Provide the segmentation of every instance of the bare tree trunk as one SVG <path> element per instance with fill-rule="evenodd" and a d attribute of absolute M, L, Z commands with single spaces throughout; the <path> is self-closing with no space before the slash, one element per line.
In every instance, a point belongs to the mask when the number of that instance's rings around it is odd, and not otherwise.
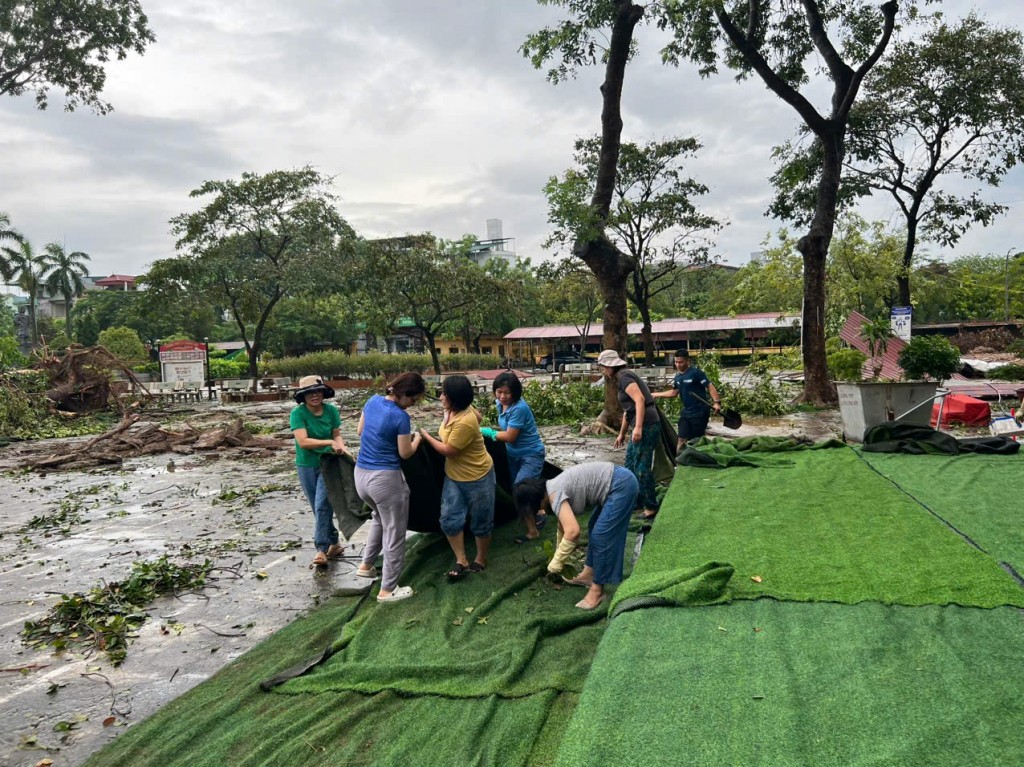
<path fill-rule="evenodd" d="M 635 5 L 629 0 L 616 0 L 617 11 L 611 34 L 604 82 L 601 87 L 603 105 L 601 117 L 602 135 L 596 183 L 591 205 L 601 223 L 601 232 L 588 241 L 575 243 L 574 253 L 585 262 L 597 279 L 604 301 L 603 347 L 625 354 L 627 341 L 627 313 L 625 279 L 635 267 L 633 261 L 614 246 L 603 231 L 610 209 L 616 177 L 622 130 L 621 101 L 625 70 L 635 27 L 644 15 L 644 7 Z M 600 418 L 604 424 L 617 428 L 622 416 L 615 385 L 608 381 L 605 387 L 605 409 Z"/>

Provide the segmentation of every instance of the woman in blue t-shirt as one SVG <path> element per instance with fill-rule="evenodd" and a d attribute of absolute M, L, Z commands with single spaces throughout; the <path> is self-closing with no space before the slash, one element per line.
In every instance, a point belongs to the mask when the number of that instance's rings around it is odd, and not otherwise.
<path fill-rule="evenodd" d="M 503 372 L 495 378 L 492 387 L 496 402 L 499 429 L 495 430 L 486 427 L 482 429 L 485 436 L 505 443 L 511 481 L 513 486 L 524 479 L 541 477 L 545 459 L 545 448 L 538 431 L 535 418 L 530 407 L 522 398 L 522 384 L 513 372 Z M 524 519 L 527 529 L 526 539 L 535 539 L 539 536 L 538 521 L 542 527 L 545 518 L 543 515 Z"/>
<path fill-rule="evenodd" d="M 419 447 L 421 434 L 411 435 L 411 423 L 406 409 L 418 401 L 425 391 L 424 379 L 418 374 L 409 372 L 400 375 L 388 384 L 385 396 L 373 395 L 365 405 L 357 427 L 360 444 L 354 475 L 357 494 L 372 510 L 370 528 L 361 563 L 356 572 L 358 577 L 375 578 L 377 573 L 373 562 L 383 553 L 382 580 L 377 602 L 399 601 L 413 595 L 412 587 L 396 585 L 404 564 L 406 535 L 408 526 L 410 491 L 401 469 L 401 460 L 411 457 Z"/>

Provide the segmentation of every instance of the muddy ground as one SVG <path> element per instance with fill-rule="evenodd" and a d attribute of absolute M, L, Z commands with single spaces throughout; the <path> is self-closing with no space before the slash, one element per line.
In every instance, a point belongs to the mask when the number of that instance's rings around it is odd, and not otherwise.
<path fill-rule="evenodd" d="M 126 728 L 137 723 L 338 590 L 366 586 L 352 576 L 363 536 L 357 532 L 345 559 L 333 562 L 325 574 L 310 569 L 312 515 L 296 481 L 287 423 L 291 402 L 253 405 L 198 404 L 145 413 L 143 417 L 166 424 L 186 421 L 199 429 L 240 417 L 249 425 L 282 437 L 282 448 L 270 457 L 258 457 L 233 448 L 189 455 L 166 454 L 126 460 L 120 468 L 38 474 L 17 469 L 27 457 L 54 451 L 52 442 L 20 443 L 0 451 L 0 495 L 4 512 L 0 528 L 0 766 L 77 765 Z M 124 662 L 116 667 L 102 651 L 33 649 L 24 645 L 20 633 L 26 620 L 40 620 L 60 596 L 127 579 L 134 562 L 166 556 L 180 563 L 210 559 L 215 568 L 205 589 L 161 599 L 148 607 L 149 618 L 131 643 Z M 614 449 L 610 438 L 581 437 L 568 427 L 542 428 L 549 460 L 563 467 L 594 459 L 622 462 L 624 451 Z M 712 424 L 712 434 L 799 434 L 818 439 L 839 433 L 838 414 L 829 413 L 749 420 L 738 433 Z M 435 428 L 441 417 L 438 405 L 411 410 L 415 425 Z M 341 401 L 344 437 L 354 447 L 358 412 Z M 495 535 L 516 535 L 508 527 Z"/>

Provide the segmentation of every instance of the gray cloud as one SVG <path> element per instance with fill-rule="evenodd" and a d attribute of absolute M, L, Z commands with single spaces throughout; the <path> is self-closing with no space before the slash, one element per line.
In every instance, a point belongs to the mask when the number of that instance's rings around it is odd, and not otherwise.
<path fill-rule="evenodd" d="M 117 110 L 107 117 L 59 112 L 59 98 L 50 112 L 38 113 L 27 98 L 0 101 L 0 206 L 37 245 L 67 236 L 69 246 L 91 253 L 96 272 L 140 273 L 154 260 L 174 253 L 167 219 L 198 205 L 187 194 L 204 180 L 311 164 L 334 178 L 342 213 L 363 235 L 382 236 L 427 230 L 451 239 L 468 232 L 484 235 L 486 218 L 499 218 L 521 254 L 539 261 L 547 229 L 543 183 L 570 166 L 573 140 L 599 131 L 601 67 L 584 70 L 576 80 L 554 87 L 518 51 L 526 35 L 560 19 L 561 8 L 522 3 L 320 0 L 284 5 L 275 0 L 151 2 L 145 3 L 159 41 L 143 56 L 109 64 L 108 96 Z M 719 236 L 717 251 L 739 264 L 778 223 L 763 217 L 770 195 L 771 147 L 796 134 L 797 115 L 755 79 L 737 84 L 729 73 L 702 81 L 690 67 L 665 67 L 657 56 L 664 37 L 649 25 L 639 32 L 640 54 L 627 71 L 623 108 L 626 141 L 693 134 L 705 145 L 686 170 L 711 189 L 701 206 L 731 223 Z M 1012 245 L 1024 245 L 1024 227 L 1012 213 L 989 228 L 968 233 L 959 251 L 1003 252 Z M 1017 206 L 1024 195 L 1019 171 L 991 196 Z M 1015 23 L 1016 11 L 992 0 L 976 5 L 998 23 Z M 959 15 L 969 7 L 965 0 L 946 0 L 944 11 Z M 885 203 L 872 203 L 872 217 L 889 217 Z"/>

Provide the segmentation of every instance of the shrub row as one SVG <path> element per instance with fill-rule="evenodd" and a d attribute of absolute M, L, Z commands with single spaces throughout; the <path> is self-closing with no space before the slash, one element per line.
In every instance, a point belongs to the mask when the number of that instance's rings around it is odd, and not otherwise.
<path fill-rule="evenodd" d="M 266 373 L 273 376 L 286 376 L 296 379 L 304 375 L 316 374 L 328 378 L 345 376 L 360 378 L 389 378 L 406 371 L 432 373 L 432 363 L 429 354 L 391 354 L 378 352 L 356 355 L 351 355 L 336 351 L 325 351 L 294 357 L 270 360 L 266 365 Z M 500 366 L 500 359 L 492 355 L 462 354 L 440 355 L 442 371 L 453 372 L 480 369 L 494 369 Z"/>

